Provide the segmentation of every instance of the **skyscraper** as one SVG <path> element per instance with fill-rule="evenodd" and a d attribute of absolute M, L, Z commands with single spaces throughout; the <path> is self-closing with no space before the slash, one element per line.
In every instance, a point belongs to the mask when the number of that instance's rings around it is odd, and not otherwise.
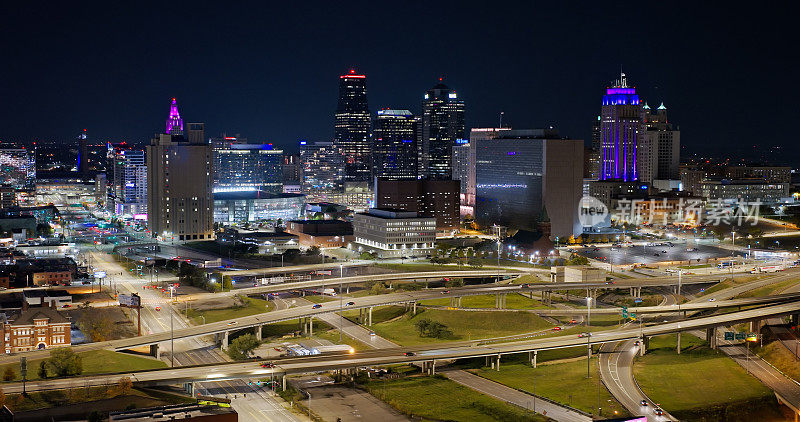
<path fill-rule="evenodd" d="M 646 103 L 644 107 L 645 113 L 645 124 L 646 130 L 643 137 L 647 146 L 650 150 L 649 154 L 653 168 L 651 173 L 652 179 L 643 180 L 649 182 L 654 179 L 671 180 L 680 179 L 679 161 L 680 157 L 680 131 L 673 128 L 667 117 L 667 109 L 662 102 L 654 113 Z"/>
<path fill-rule="evenodd" d="M 166 130 L 171 133 L 157 134 L 147 148 L 147 178 L 148 226 L 151 236 L 180 241 L 214 239 L 213 225 L 212 164 L 212 147 L 204 138 L 204 125 L 200 123 L 190 123 L 184 136 L 182 120 L 179 115 L 175 99 L 173 99 Z"/>
<path fill-rule="evenodd" d="M 343 163 L 343 156 L 340 150 L 330 142 L 316 142 L 300 141 L 300 159 L 303 166 L 302 179 L 302 193 L 309 195 L 335 193 L 341 193 L 343 190 L 344 168 Z"/>
<path fill-rule="evenodd" d="M 625 181 L 638 181 L 637 154 L 637 146 L 641 140 L 644 129 L 644 113 L 634 86 L 630 88 L 627 83 L 626 75 L 623 72 L 613 86 L 606 89 L 601 108 L 601 141 L 602 145 L 600 181 L 611 179 Z"/>
<path fill-rule="evenodd" d="M 89 170 L 89 154 L 88 141 L 87 130 L 83 129 L 79 134 L 77 138 L 78 140 L 78 172 L 82 175 L 88 174 Z"/>
<path fill-rule="evenodd" d="M 420 175 L 435 180 L 444 180 L 452 178 L 452 149 L 458 139 L 463 139 L 465 131 L 465 123 L 464 119 L 465 105 L 463 101 L 459 99 L 456 92 L 442 83 L 440 77 L 440 83 L 436 85 L 425 93 L 422 105 L 422 124 L 421 159 Z"/>
<path fill-rule="evenodd" d="M 344 169 L 344 177 L 346 182 L 369 182 L 371 172 L 370 155 L 370 114 L 367 101 L 366 76 L 361 74 L 356 74 L 355 70 L 350 70 L 348 74 L 340 75 L 338 104 L 335 117 L 334 145 L 340 149 L 345 156 Z"/>
<path fill-rule="evenodd" d="M 35 152 L 24 148 L 4 148 L 0 149 L 0 185 L 8 185 L 16 189 L 34 189 L 36 185 L 36 161 Z"/>
<path fill-rule="evenodd" d="M 373 136 L 372 158 L 373 162 L 373 175 L 379 179 L 392 180 L 417 179 L 417 128 L 419 120 L 408 110 L 399 110 L 386 109 L 378 111 Z"/>
<path fill-rule="evenodd" d="M 119 147 L 113 148 L 109 152 L 109 164 L 107 168 L 107 180 L 109 185 L 107 209 L 115 214 L 122 215 L 128 214 L 132 216 L 136 214 L 145 214 L 147 210 L 147 169 L 144 150 L 127 149 L 127 145 L 120 145 Z"/>

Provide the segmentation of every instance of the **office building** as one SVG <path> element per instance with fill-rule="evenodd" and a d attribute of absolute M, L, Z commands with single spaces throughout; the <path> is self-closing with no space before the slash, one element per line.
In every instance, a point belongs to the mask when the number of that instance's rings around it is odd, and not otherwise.
<path fill-rule="evenodd" d="M 244 191 L 223 191 L 214 193 L 214 222 L 226 225 L 259 222 L 269 222 L 286 221 L 296 219 L 303 213 L 305 205 L 305 195 L 299 194 L 272 193 L 254 190 Z"/>
<path fill-rule="evenodd" d="M 348 74 L 341 75 L 339 81 L 339 93 L 338 104 L 335 117 L 334 145 L 340 149 L 345 156 L 344 169 L 344 180 L 350 182 L 369 182 L 371 173 L 370 154 L 370 114 L 367 101 L 366 76 L 361 74 L 356 74 L 355 70 L 350 70 Z"/>
<path fill-rule="evenodd" d="M 654 180 L 677 180 L 680 176 L 679 164 L 680 152 L 680 131 L 673 128 L 667 117 L 667 110 L 663 102 L 654 113 L 647 104 L 643 105 L 645 130 L 642 135 L 637 151 L 638 155 L 637 161 L 639 168 L 639 180 L 646 183 L 650 183 Z"/>
<path fill-rule="evenodd" d="M 603 97 L 600 126 L 602 147 L 600 163 L 601 169 L 600 180 L 614 179 L 626 182 L 638 180 L 637 153 L 637 147 L 644 131 L 644 114 L 635 87 L 628 87 L 626 76 L 623 72 L 613 86 L 606 89 L 606 93 Z"/>
<path fill-rule="evenodd" d="M 710 201 L 720 200 L 727 201 L 755 201 L 759 200 L 765 203 L 777 203 L 783 198 L 789 197 L 789 193 L 791 181 L 791 168 L 779 166 L 730 166 L 706 165 L 704 166 L 685 166 L 680 169 L 680 177 L 682 189 L 695 195 L 703 197 Z"/>
<path fill-rule="evenodd" d="M 0 151 L 0 184 L 10 186 L 16 189 L 31 189 L 35 188 L 36 178 L 36 169 L 35 152 L 25 148 L 2 148 Z"/>
<path fill-rule="evenodd" d="M 204 138 L 204 125 L 200 123 L 189 123 L 185 135 L 175 99 L 173 100 L 167 125 L 168 133 L 155 135 L 147 149 L 147 176 L 148 228 L 152 236 L 175 241 L 214 239 L 213 220 L 213 205 L 212 186 L 213 182 L 212 147 Z"/>
<path fill-rule="evenodd" d="M 465 122 L 464 118 L 465 106 L 463 100 L 459 99 L 456 91 L 443 84 L 439 83 L 425 93 L 422 105 L 422 133 L 420 157 L 420 176 L 434 180 L 452 180 L 452 149 L 459 139 L 463 139 L 465 135 Z"/>
<path fill-rule="evenodd" d="M 343 191 L 344 173 L 344 157 L 340 149 L 330 142 L 320 142 L 300 141 L 300 160 L 302 164 L 302 192 L 308 195 L 339 193 Z"/>
<path fill-rule="evenodd" d="M 432 217 L 436 219 L 436 227 L 438 231 L 447 232 L 458 229 L 460 222 L 460 180 L 411 180 L 393 181 L 377 180 L 375 191 L 375 208 L 394 209 L 416 212 L 420 217 Z"/>
<path fill-rule="evenodd" d="M 429 255 L 435 246 L 436 230 L 436 223 L 435 218 L 418 216 L 416 212 L 373 208 L 365 212 L 355 214 L 353 220 L 354 242 L 350 247 L 359 252 L 367 252 L 375 254 L 380 258 L 394 258 L 404 256 L 422 256 Z"/>
<path fill-rule="evenodd" d="M 419 121 L 409 110 L 401 110 L 385 109 L 378 111 L 373 134 L 372 158 L 373 162 L 373 174 L 376 178 L 388 180 L 417 180 L 417 158 L 418 153 L 417 136 Z"/>
<path fill-rule="evenodd" d="M 6 185 L 0 185 L 0 209 L 5 209 L 17 206 L 18 203 L 16 195 L 16 191 L 13 187 Z"/>
<path fill-rule="evenodd" d="M 282 177 L 284 186 L 289 185 L 298 186 L 301 184 L 303 167 L 299 154 L 284 154 L 282 168 Z"/>
<path fill-rule="evenodd" d="M 134 215 L 147 213 L 147 167 L 144 151 L 124 148 L 114 148 L 110 151 L 111 165 L 107 174 L 109 188 L 107 192 L 107 209 L 118 215 L 127 215 L 133 217 Z"/>
<path fill-rule="evenodd" d="M 89 170 L 89 155 L 88 140 L 87 129 L 83 129 L 79 134 L 77 138 L 78 140 L 78 172 L 82 175 L 88 174 Z"/>
<path fill-rule="evenodd" d="M 581 233 L 582 229 L 578 220 L 578 202 L 582 196 L 583 156 L 583 140 L 560 139 L 556 130 L 550 129 L 510 130 L 475 132 L 476 154 L 476 219 L 481 226 L 489 226 L 496 224 L 524 230 L 538 231 L 549 221 L 550 237 L 554 239 L 558 237 L 564 238 Z"/>
<path fill-rule="evenodd" d="M 283 189 L 283 151 L 274 149 L 272 143 L 258 144 L 251 144 L 233 137 L 223 137 L 212 140 L 214 178 L 214 192 L 233 191 L 258 190 L 271 193 L 281 193 Z"/>

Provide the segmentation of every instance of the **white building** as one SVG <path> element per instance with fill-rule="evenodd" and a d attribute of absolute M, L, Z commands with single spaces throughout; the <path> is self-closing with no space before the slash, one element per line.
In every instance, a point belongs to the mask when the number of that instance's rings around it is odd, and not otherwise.
<path fill-rule="evenodd" d="M 423 256 L 431 253 L 435 245 L 436 227 L 436 219 L 432 217 L 419 217 L 415 212 L 387 209 L 377 209 L 373 208 L 363 213 L 354 214 L 353 226 L 355 241 L 352 248 L 359 252 L 367 252 L 374 253 L 380 258 L 389 258 L 405 256 Z"/>

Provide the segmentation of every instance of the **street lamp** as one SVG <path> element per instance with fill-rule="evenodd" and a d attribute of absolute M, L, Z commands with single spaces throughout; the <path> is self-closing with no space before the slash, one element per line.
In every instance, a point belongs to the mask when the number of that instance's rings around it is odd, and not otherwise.
<path fill-rule="evenodd" d="M 590 338 L 591 336 L 590 322 L 591 308 L 591 303 L 592 297 L 586 297 L 587 303 L 587 378 L 591 377 L 590 376 L 590 370 L 591 348 Z"/>

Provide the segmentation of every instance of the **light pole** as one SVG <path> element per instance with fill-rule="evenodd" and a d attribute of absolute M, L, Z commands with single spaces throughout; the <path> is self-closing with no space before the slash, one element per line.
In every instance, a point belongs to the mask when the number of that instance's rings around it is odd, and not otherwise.
<path fill-rule="evenodd" d="M 587 297 L 587 356 L 587 378 L 591 377 L 590 376 L 590 370 L 591 348 L 590 338 L 591 336 L 590 322 L 591 308 L 591 297 Z"/>
<path fill-rule="evenodd" d="M 170 314 L 170 342 L 171 350 L 170 355 L 171 363 L 171 367 L 174 367 L 174 332 L 173 315 L 173 311 L 174 311 L 172 303 L 171 302 L 169 306 Z"/>
<path fill-rule="evenodd" d="M 342 341 L 343 321 L 343 302 L 342 289 L 343 285 L 342 281 L 343 275 L 343 264 L 340 264 L 340 286 L 339 290 L 340 304 L 340 313 L 339 311 L 340 317 L 339 340 L 340 345 Z"/>

